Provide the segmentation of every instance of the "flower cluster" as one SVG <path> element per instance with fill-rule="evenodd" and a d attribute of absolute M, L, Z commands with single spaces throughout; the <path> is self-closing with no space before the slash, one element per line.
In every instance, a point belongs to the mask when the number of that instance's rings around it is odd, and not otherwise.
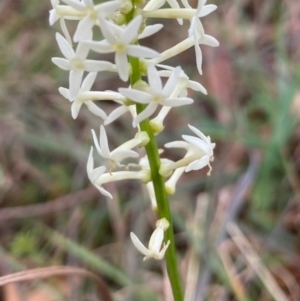
<path fill-rule="evenodd" d="M 216 9 L 216 5 L 206 4 L 206 0 L 198 0 L 197 8 L 192 8 L 187 0 L 182 0 L 181 4 L 174 0 L 151 0 L 146 3 L 142 0 L 110 0 L 96 5 L 93 0 L 51 0 L 52 7 L 49 20 L 51 25 L 59 21 L 62 33 L 56 33 L 56 41 L 63 57 L 53 57 L 52 62 L 60 68 L 69 72 L 69 88 L 60 87 L 59 92 L 72 103 L 71 108 L 72 117 L 76 120 L 84 103 L 90 112 L 101 119 L 99 139 L 95 130 L 91 130 L 94 144 L 91 148 L 87 164 L 87 172 L 90 182 L 104 195 L 112 199 L 111 194 L 103 187 L 105 183 L 127 179 L 136 179 L 147 185 L 153 210 L 157 205 L 151 170 L 147 157 L 139 159 L 139 154 L 134 148 L 146 146 L 150 141 L 149 133 L 141 130 L 140 124 L 150 118 L 150 128 L 157 136 L 164 128 L 164 119 L 173 107 L 184 106 L 194 102 L 188 95 L 189 89 L 206 94 L 206 89 L 200 84 L 191 80 L 180 66 L 171 66 L 161 63 L 191 47 L 195 48 L 197 70 L 202 74 L 202 54 L 200 45 L 218 46 L 218 40 L 206 34 L 200 19 Z M 197 136 L 182 135 L 183 141 L 168 142 L 164 147 L 171 148 L 182 148 L 186 150 L 185 156 L 176 162 L 165 159 L 161 159 L 159 173 L 166 180 L 165 187 L 168 194 L 174 193 L 177 181 L 183 173 L 208 167 L 210 172 L 214 146 L 209 137 L 194 127 L 189 125 L 190 130 Z M 161 53 L 140 44 L 141 40 L 154 34 L 163 28 L 162 24 L 147 25 L 148 19 L 159 18 L 177 19 L 180 26 L 187 19 L 190 23 L 186 39 Z M 156 228 L 150 240 L 148 250 L 132 232 L 131 239 L 139 251 L 148 258 L 162 259 L 169 245 L 169 241 L 161 248 L 164 238 L 164 232 L 169 226 L 169 221 L 164 218 L 157 220 Z M 135 137 L 111 151 L 105 127 L 127 112 L 130 112 L 130 122 L 137 131 Z M 131 80 L 131 84 L 126 88 L 120 88 L 116 91 L 93 91 L 92 88 L 97 75 L 102 72 L 112 72 L 124 82 Z M 90 52 L 101 54 L 114 53 L 114 61 L 87 59 Z M 117 106 L 109 115 L 101 108 L 101 100 L 114 102 Z M 133 82 L 133 69 L 132 60 L 137 61 L 139 74 L 145 77 L 145 82 L 140 78 Z M 94 146 L 97 153 L 107 164 L 94 168 Z M 77 27 L 72 38 L 68 30 L 66 20 L 77 21 Z M 100 30 L 103 38 L 99 40 L 94 40 L 95 30 Z M 170 8 L 163 8 L 166 1 Z M 164 85 L 162 78 L 167 78 Z M 143 109 L 137 110 L 138 106 Z"/>

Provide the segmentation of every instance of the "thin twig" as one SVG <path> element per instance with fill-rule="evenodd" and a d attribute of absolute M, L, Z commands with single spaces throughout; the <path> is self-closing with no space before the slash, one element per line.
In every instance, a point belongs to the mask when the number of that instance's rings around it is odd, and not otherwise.
<path fill-rule="evenodd" d="M 276 282 L 273 277 L 269 270 L 264 266 L 259 257 L 252 247 L 236 224 L 232 222 L 227 224 L 226 229 L 235 243 L 237 245 L 241 252 L 245 257 L 249 264 L 264 284 L 267 289 L 272 296 L 276 301 L 288 301 L 288 299 Z"/>
<path fill-rule="evenodd" d="M 86 200 L 90 200 L 95 198 L 98 194 L 96 189 L 92 186 L 80 191 L 60 197 L 56 199 L 39 204 L 15 207 L 11 208 L 7 208 L 0 210 L 0 223 L 5 222 L 11 219 L 24 218 L 45 215 L 54 213 L 69 209 L 73 207 Z"/>
<path fill-rule="evenodd" d="M 97 286 L 97 290 L 101 300 L 108 301 L 114 301 L 108 287 L 100 277 L 95 274 L 84 269 L 75 267 L 57 266 L 51 266 L 53 267 L 42 268 L 38 268 L 20 272 L 15 273 L 0 277 L 0 287 L 11 283 L 27 281 L 38 280 L 55 276 L 64 276 L 68 275 L 77 276 L 83 276 L 88 277 L 94 280 Z"/>

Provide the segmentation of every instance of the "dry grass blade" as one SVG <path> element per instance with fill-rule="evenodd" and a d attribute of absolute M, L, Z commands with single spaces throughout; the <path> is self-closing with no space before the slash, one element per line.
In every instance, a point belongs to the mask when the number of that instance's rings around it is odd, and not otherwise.
<path fill-rule="evenodd" d="M 268 270 L 263 264 L 259 257 L 241 231 L 236 224 L 231 222 L 232 223 L 228 223 L 226 228 L 231 237 L 242 253 L 245 257 L 249 264 L 264 284 L 267 289 L 272 296 L 276 301 L 288 301 L 288 299 L 276 282 L 272 275 Z"/>
<path fill-rule="evenodd" d="M 15 273 L 0 277 L 0 287 L 11 283 L 27 281 L 38 280 L 55 276 L 67 276 L 67 275 L 88 277 L 94 280 L 96 284 L 98 293 L 102 300 L 109 301 L 113 301 L 113 299 L 107 285 L 104 282 L 100 277 L 93 273 L 81 268 L 61 266 L 55 266 L 51 267 L 43 268 L 38 268 L 25 271 Z"/>
<path fill-rule="evenodd" d="M 197 283 L 199 275 L 200 268 L 199 255 L 195 248 L 192 248 L 189 260 L 186 278 L 185 292 L 184 301 L 194 301 L 196 297 Z M 191 226 L 193 235 L 196 241 L 202 242 L 203 236 L 202 229 L 204 228 L 205 218 L 205 214 L 207 211 L 207 207 L 209 199 L 207 194 L 202 193 L 197 196 L 196 210 L 195 211 L 194 219 Z"/>
<path fill-rule="evenodd" d="M 218 248 L 218 253 L 228 277 L 231 286 L 236 297 L 238 301 L 244 301 L 249 300 L 247 297 L 245 288 L 237 275 L 237 272 L 233 263 L 230 257 L 230 252 L 231 244 L 230 246 L 231 241 L 227 240 L 222 242 Z"/>
<path fill-rule="evenodd" d="M 40 204 L 23 206 L 20 206 L 12 208 L 7 208 L 0 210 L 0 223 L 11 219 L 22 218 L 44 215 L 59 212 L 73 207 L 85 200 L 89 200 L 97 196 L 98 194 L 96 190 L 93 186 L 91 186 L 83 190 L 57 198 L 57 199 Z"/>

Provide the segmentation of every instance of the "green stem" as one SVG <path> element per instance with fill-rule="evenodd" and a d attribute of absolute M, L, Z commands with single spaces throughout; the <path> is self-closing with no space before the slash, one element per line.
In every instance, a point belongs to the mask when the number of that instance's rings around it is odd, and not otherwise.
<path fill-rule="evenodd" d="M 149 143 L 145 147 L 151 171 L 151 177 L 154 187 L 157 204 L 157 211 L 159 218 L 166 218 L 170 224 L 169 228 L 165 232 L 165 241 L 170 240 L 170 244 L 166 252 L 165 257 L 168 274 L 173 293 L 174 301 L 183 301 L 183 292 L 177 261 L 172 217 L 170 209 L 168 197 L 166 191 L 164 178 L 159 173 L 160 164 L 160 159 L 157 145 L 153 131 L 150 125 L 149 118 L 140 122 L 140 128 L 142 131 L 146 131 L 150 139 Z M 131 87 L 139 80 L 141 79 L 140 66 L 138 58 L 130 57 L 130 62 L 132 69 L 132 73 L 130 77 Z M 145 109 L 145 105 L 136 103 L 137 113 L 141 112 Z"/>

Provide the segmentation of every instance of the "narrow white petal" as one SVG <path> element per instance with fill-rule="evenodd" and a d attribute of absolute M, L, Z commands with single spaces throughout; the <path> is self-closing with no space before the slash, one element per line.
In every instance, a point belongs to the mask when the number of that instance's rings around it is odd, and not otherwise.
<path fill-rule="evenodd" d="M 82 102 L 77 100 L 77 98 L 72 104 L 71 108 L 71 112 L 73 119 L 76 119 L 78 116 L 80 109 L 82 105 Z"/>
<path fill-rule="evenodd" d="M 95 131 L 93 129 L 91 130 L 94 143 L 95 146 L 99 155 L 102 157 L 104 157 L 98 141 Z"/>
<path fill-rule="evenodd" d="M 209 136 L 207 137 L 199 130 L 195 127 L 189 124 L 188 125 L 188 126 L 190 129 L 192 131 L 200 138 L 208 143 L 210 143 L 210 139 Z"/>
<path fill-rule="evenodd" d="M 175 0 L 167 0 L 168 4 L 172 7 L 170 8 L 180 8 L 180 7 L 177 1 Z"/>
<path fill-rule="evenodd" d="M 219 46 L 219 42 L 213 37 L 209 35 L 207 35 L 205 34 L 203 39 L 201 43 L 212 47 L 216 47 Z"/>
<path fill-rule="evenodd" d="M 198 138 L 192 136 L 184 135 L 183 134 L 183 139 L 188 142 L 195 146 L 204 152 L 204 153 L 209 154 L 210 148 L 204 141 Z"/>
<path fill-rule="evenodd" d="M 64 18 L 60 18 L 60 26 L 64 36 L 70 45 L 72 45 L 72 40 L 69 32 L 67 28 L 66 23 Z"/>
<path fill-rule="evenodd" d="M 59 67 L 60 68 L 64 70 L 70 70 L 72 69 L 69 61 L 63 58 L 59 58 L 55 57 L 51 59 L 53 63 Z"/>
<path fill-rule="evenodd" d="M 94 5 L 93 0 L 83 0 L 83 2 L 85 5 L 87 7 L 91 9 L 95 8 L 94 7 Z"/>
<path fill-rule="evenodd" d="M 102 16 L 99 16 L 98 20 L 99 20 L 101 30 L 103 35 L 107 41 L 111 44 L 115 44 L 117 41 L 117 40 L 115 36 L 111 26 L 109 22 L 105 20 Z"/>
<path fill-rule="evenodd" d="M 75 53 L 68 41 L 59 33 L 56 33 L 56 38 L 58 45 L 60 49 L 60 50 L 65 57 L 66 59 L 70 60 L 74 58 L 75 57 Z"/>
<path fill-rule="evenodd" d="M 122 115 L 127 112 L 128 112 L 128 110 L 127 106 L 122 106 L 124 105 L 120 106 L 111 112 L 107 118 L 104 123 L 104 125 L 107 125 L 111 123 L 121 116 Z"/>
<path fill-rule="evenodd" d="M 189 80 L 188 83 L 187 87 L 190 88 L 195 91 L 199 91 L 206 95 L 207 94 L 207 90 L 199 83 L 195 81 Z"/>
<path fill-rule="evenodd" d="M 69 76 L 69 90 L 70 100 L 74 100 L 77 96 L 79 92 L 81 84 L 84 71 L 80 70 L 71 70 Z"/>
<path fill-rule="evenodd" d="M 99 177 L 105 172 L 106 168 L 107 167 L 101 166 L 100 167 L 93 169 L 90 173 L 89 178 L 92 183 L 93 183 L 98 180 Z"/>
<path fill-rule="evenodd" d="M 121 162 L 123 159 L 128 158 L 135 158 L 139 157 L 138 153 L 134 151 L 125 149 L 118 149 L 120 150 L 115 150 L 111 152 L 111 158 L 118 162 Z"/>
<path fill-rule="evenodd" d="M 150 94 L 146 92 L 133 89 L 123 88 L 119 88 L 118 91 L 124 96 L 136 102 L 144 104 L 148 104 L 151 100 L 153 96 Z"/>
<path fill-rule="evenodd" d="M 121 3 L 121 1 L 108 1 L 103 3 L 102 3 L 96 6 L 95 9 L 96 10 L 98 14 L 100 14 L 104 16 L 109 15 L 113 13 L 120 7 Z"/>
<path fill-rule="evenodd" d="M 88 55 L 90 49 L 89 49 L 88 45 L 87 45 L 83 43 L 79 42 L 79 43 L 76 50 L 76 57 L 82 60 L 85 60 Z"/>
<path fill-rule="evenodd" d="M 100 128 L 100 145 L 103 155 L 105 158 L 109 158 L 110 156 L 110 152 L 108 142 L 106 131 L 103 125 L 101 125 Z"/>
<path fill-rule="evenodd" d="M 197 170 L 201 169 L 209 164 L 209 156 L 205 156 L 200 159 L 195 161 L 194 161 L 188 165 L 185 169 L 186 172 L 188 172 L 192 170 Z"/>
<path fill-rule="evenodd" d="M 202 53 L 199 45 L 198 44 L 197 42 L 195 45 L 196 61 L 197 68 L 200 75 L 202 75 Z"/>
<path fill-rule="evenodd" d="M 161 227 L 157 227 L 159 228 L 156 228 L 150 238 L 149 244 L 148 246 L 149 250 L 153 252 L 154 253 L 158 254 L 160 250 L 161 246 L 163 242 L 164 235 L 164 231 Z"/>
<path fill-rule="evenodd" d="M 163 89 L 163 94 L 165 97 L 169 97 L 170 95 L 174 90 L 178 82 L 181 71 L 181 68 L 179 67 L 177 67 L 172 73 L 168 80 Z"/>
<path fill-rule="evenodd" d="M 208 4 L 210 5 L 205 5 L 201 10 L 200 14 L 198 14 L 198 17 L 202 17 L 206 16 L 217 9 L 217 6 L 212 4 Z"/>
<path fill-rule="evenodd" d="M 127 53 L 132 56 L 134 57 L 143 58 L 154 58 L 159 56 L 160 55 L 159 52 L 156 51 L 148 47 L 136 45 L 128 45 L 127 48 Z"/>
<path fill-rule="evenodd" d="M 143 16 L 139 15 L 132 20 L 130 22 L 125 29 L 122 36 L 120 37 L 120 41 L 124 42 L 125 44 L 129 44 L 136 38 L 140 27 L 142 22 L 142 17 Z"/>
<path fill-rule="evenodd" d="M 61 1 L 67 4 L 76 10 L 83 11 L 85 10 L 85 6 L 80 2 L 75 0 L 63 0 Z"/>
<path fill-rule="evenodd" d="M 49 11 L 49 23 L 51 27 L 59 18 L 59 15 L 57 14 L 55 9 L 53 9 Z"/>
<path fill-rule="evenodd" d="M 134 245 L 138 250 L 140 252 L 144 255 L 147 256 L 149 256 L 151 253 L 141 242 L 136 235 L 132 232 L 131 231 L 130 236 L 132 241 Z"/>
<path fill-rule="evenodd" d="M 94 166 L 93 152 L 93 148 L 91 145 L 91 147 L 87 163 L 87 172 L 88 176 L 90 175 L 91 171 L 92 171 Z"/>
<path fill-rule="evenodd" d="M 190 104 L 194 102 L 193 99 L 184 97 L 180 97 L 182 98 L 165 99 L 162 104 L 166 106 L 176 107 Z"/>
<path fill-rule="evenodd" d="M 84 67 L 85 71 L 90 71 L 88 72 L 95 71 L 103 71 L 111 69 L 114 65 L 112 63 L 105 61 L 89 60 L 85 60 L 84 63 Z"/>
<path fill-rule="evenodd" d="M 99 107 L 95 104 L 94 105 L 93 101 L 86 101 L 85 103 L 88 108 L 90 112 L 99 117 L 103 119 L 104 120 L 106 120 L 107 116 L 105 112 Z"/>
<path fill-rule="evenodd" d="M 69 100 L 69 90 L 63 87 L 61 87 L 58 89 L 60 94 L 65 98 Z"/>
<path fill-rule="evenodd" d="M 120 77 L 124 82 L 128 81 L 129 75 L 129 68 L 127 54 L 122 52 L 116 52 L 115 55 L 115 62 L 118 73 Z"/>
<path fill-rule="evenodd" d="M 90 90 L 92 87 L 96 78 L 97 74 L 97 72 L 90 72 L 85 78 L 82 83 L 80 90 L 80 92 L 83 92 L 90 91 Z"/>
<path fill-rule="evenodd" d="M 154 65 L 154 64 L 150 63 L 152 64 L 148 64 L 148 80 L 151 91 L 153 95 L 161 94 L 163 90 L 162 88 L 162 84 L 161 79 L 157 70 Z"/>
<path fill-rule="evenodd" d="M 99 192 L 105 196 L 110 197 L 108 198 L 113 199 L 112 195 L 106 190 L 102 187 L 100 185 L 94 184 L 94 185 L 98 190 Z"/>
<path fill-rule="evenodd" d="M 100 42 L 90 41 L 83 41 L 82 43 L 87 45 L 90 49 L 96 52 L 103 53 L 109 53 L 114 52 L 110 43 L 107 42 L 109 41 L 104 40 Z"/>
<path fill-rule="evenodd" d="M 93 27 L 95 23 L 92 17 L 88 15 L 81 20 L 80 20 L 78 24 L 73 38 L 74 42 L 78 42 L 78 41 L 86 39 L 91 36 L 91 32 Z"/>
<path fill-rule="evenodd" d="M 163 24 L 154 24 L 156 25 L 152 25 L 146 26 L 142 33 L 138 36 L 138 39 L 142 39 L 150 36 L 156 33 L 163 28 Z"/>
<path fill-rule="evenodd" d="M 164 146 L 167 148 L 181 148 L 188 149 L 190 148 L 190 144 L 184 141 L 174 141 L 172 142 L 166 143 Z"/>
<path fill-rule="evenodd" d="M 133 127 L 136 127 L 138 124 L 139 123 L 152 115 L 155 111 L 158 105 L 156 104 L 158 103 L 150 103 L 142 112 L 135 117 L 132 124 L 133 124 Z"/>

